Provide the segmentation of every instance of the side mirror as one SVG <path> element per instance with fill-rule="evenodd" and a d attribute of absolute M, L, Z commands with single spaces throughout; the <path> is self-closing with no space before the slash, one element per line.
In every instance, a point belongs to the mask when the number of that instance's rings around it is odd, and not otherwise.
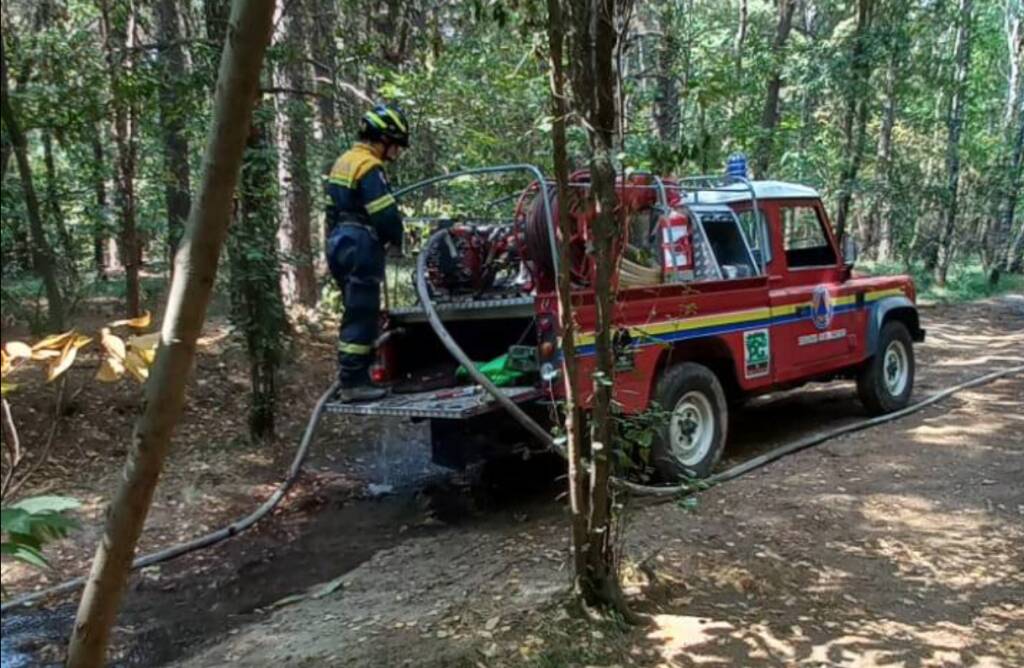
<path fill-rule="evenodd" d="M 852 235 L 848 234 L 843 238 L 842 250 L 844 266 L 851 268 L 855 265 L 858 255 L 858 244 Z"/>

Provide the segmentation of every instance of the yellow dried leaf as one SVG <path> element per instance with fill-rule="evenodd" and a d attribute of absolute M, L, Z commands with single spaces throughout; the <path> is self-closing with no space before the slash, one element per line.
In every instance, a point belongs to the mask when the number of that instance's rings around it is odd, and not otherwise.
<path fill-rule="evenodd" d="M 23 342 L 17 341 L 9 341 L 4 347 L 5 350 L 10 359 L 17 359 L 22 358 L 26 359 L 31 358 L 32 352 L 32 348 Z"/>
<path fill-rule="evenodd" d="M 125 361 L 125 365 L 126 369 L 138 382 L 143 383 L 147 380 L 149 372 L 148 366 L 144 358 L 134 349 L 129 349 Z"/>
<path fill-rule="evenodd" d="M 76 348 L 74 339 L 69 339 L 61 352 L 59 357 L 51 362 L 47 374 L 47 381 L 51 382 L 60 376 L 68 370 L 74 362 L 77 355 L 78 348 Z"/>
<path fill-rule="evenodd" d="M 110 327 L 127 326 L 136 329 L 144 329 L 150 326 L 152 318 L 150 312 L 146 311 L 143 315 L 132 319 L 127 319 L 115 321 L 110 323 Z"/>
<path fill-rule="evenodd" d="M 60 357 L 62 351 L 58 350 L 43 349 L 45 350 L 34 350 L 31 359 L 35 361 L 45 361 Z"/>
<path fill-rule="evenodd" d="M 156 332 L 151 334 L 129 338 L 128 344 L 131 349 L 137 352 L 140 357 L 146 362 L 147 366 L 152 365 L 155 360 L 156 352 L 158 346 L 160 342 L 160 333 Z"/>
<path fill-rule="evenodd" d="M 0 396 L 7 396 L 7 394 L 17 389 L 17 385 L 12 383 L 0 382 Z"/>
<path fill-rule="evenodd" d="M 125 367 L 121 360 L 113 357 L 107 357 L 101 365 L 96 375 L 96 380 L 103 382 L 116 382 L 125 374 Z"/>
<path fill-rule="evenodd" d="M 101 344 L 110 356 L 117 358 L 119 360 L 123 360 L 126 355 L 126 346 L 123 340 L 119 337 L 110 333 L 110 329 L 104 328 L 101 332 Z"/>
<path fill-rule="evenodd" d="M 131 337 L 128 341 L 129 346 L 141 351 L 142 350 L 155 350 L 160 343 L 161 335 L 158 331 L 154 333 Z"/>
<path fill-rule="evenodd" d="M 47 337 L 32 346 L 32 351 L 49 350 L 55 350 L 59 351 L 63 349 L 68 340 L 76 336 L 76 332 L 73 330 L 60 334 Z"/>
<path fill-rule="evenodd" d="M 90 337 L 81 335 L 77 335 L 73 340 L 73 344 L 74 348 L 79 349 L 91 343 L 93 339 Z"/>

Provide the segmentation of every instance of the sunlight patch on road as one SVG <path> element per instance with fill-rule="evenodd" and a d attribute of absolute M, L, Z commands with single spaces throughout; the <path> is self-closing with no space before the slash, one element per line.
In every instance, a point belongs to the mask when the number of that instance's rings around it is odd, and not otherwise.
<path fill-rule="evenodd" d="M 812 622 L 811 626 L 790 625 L 787 629 L 773 628 L 766 622 L 743 625 L 693 616 L 663 614 L 653 617 L 653 628 L 647 635 L 661 659 L 659 666 L 700 665 L 734 665 L 740 654 L 744 664 L 802 666 L 843 666 L 853 668 L 882 665 L 911 665 L 928 666 L 965 665 L 969 656 L 972 667 L 991 668 L 1003 665 L 998 657 L 964 653 L 971 647 L 975 628 L 945 621 L 923 626 L 887 619 L 866 620 L 855 624 L 826 621 L 820 626 Z"/>
<path fill-rule="evenodd" d="M 993 532 L 989 517 L 984 511 L 952 513 L 935 503 L 918 497 L 901 495 L 874 495 L 862 508 L 863 516 L 884 533 L 877 537 L 869 551 L 872 556 L 885 558 L 892 564 L 901 579 L 925 587 L 940 587 L 959 592 L 964 592 L 1009 581 L 1018 567 L 1014 563 L 1014 544 L 1020 537 Z M 979 544 L 975 537 L 985 535 L 985 543 Z"/>
<path fill-rule="evenodd" d="M 705 654 L 701 652 L 701 645 L 716 645 L 718 640 L 731 635 L 736 629 L 732 624 L 722 621 L 715 621 L 701 617 L 663 614 L 653 617 L 654 627 L 647 637 L 659 643 L 658 651 L 665 662 L 672 666 L 674 657 L 685 653 L 688 660 L 696 664 L 721 663 L 722 657 L 712 653 Z"/>

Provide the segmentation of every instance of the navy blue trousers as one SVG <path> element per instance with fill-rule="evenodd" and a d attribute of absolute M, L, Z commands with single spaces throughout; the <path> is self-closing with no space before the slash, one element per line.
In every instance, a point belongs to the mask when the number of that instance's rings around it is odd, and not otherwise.
<path fill-rule="evenodd" d="M 374 232 L 362 225 L 340 223 L 330 233 L 327 243 L 327 258 L 330 271 L 340 290 L 345 305 L 339 333 L 338 357 L 340 381 L 345 388 L 370 384 L 369 369 L 373 359 L 373 345 L 378 335 L 381 286 L 384 279 L 385 251 Z"/>

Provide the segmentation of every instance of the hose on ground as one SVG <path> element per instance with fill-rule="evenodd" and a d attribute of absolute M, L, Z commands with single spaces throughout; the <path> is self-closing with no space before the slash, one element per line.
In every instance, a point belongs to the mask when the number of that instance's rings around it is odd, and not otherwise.
<path fill-rule="evenodd" d="M 339 386 L 336 381 L 319 399 L 308 422 L 297 450 L 286 476 L 270 497 L 251 513 L 220 529 L 196 538 L 138 558 L 132 563 L 131 570 L 137 570 L 171 560 L 189 553 L 212 546 L 245 531 L 271 512 L 281 501 L 297 479 L 307 455 L 326 404 L 337 391 Z M 82 576 L 64 582 L 58 585 L 22 596 L 0 605 L 0 613 L 16 607 L 31 605 L 53 595 L 75 591 L 83 587 L 86 582 L 86 577 Z"/>
<path fill-rule="evenodd" d="M 991 373 L 946 389 L 918 402 L 895 412 L 861 421 L 807 437 L 779 447 L 752 459 L 702 480 L 667 486 L 644 485 L 613 476 L 609 482 L 615 487 L 637 496 L 674 497 L 695 493 L 736 478 L 788 455 L 819 444 L 836 437 L 865 429 L 910 415 L 963 390 L 986 384 L 1003 377 L 1024 371 L 1024 364 Z M 472 362 L 446 329 L 431 301 L 427 288 L 424 257 L 421 253 L 417 266 L 417 287 L 422 307 L 433 329 L 446 348 L 463 366 L 472 378 L 494 397 L 514 418 L 546 447 L 567 458 L 567 453 L 544 428 L 525 413 L 517 404 L 502 393 Z M 447 230 L 438 230 L 427 242 L 426 248 L 442 235 L 447 234 Z"/>
<path fill-rule="evenodd" d="M 702 480 L 698 483 L 683 484 L 672 486 L 657 487 L 640 485 L 623 480 L 616 480 L 615 484 L 627 490 L 650 496 L 678 496 L 700 491 L 734 479 L 786 456 L 820 444 L 831 439 L 896 420 L 919 411 L 964 390 L 987 384 L 1004 377 L 1024 372 L 1024 364 L 984 375 L 945 389 L 909 406 L 894 412 L 864 420 L 812 435 L 784 445 Z"/>

